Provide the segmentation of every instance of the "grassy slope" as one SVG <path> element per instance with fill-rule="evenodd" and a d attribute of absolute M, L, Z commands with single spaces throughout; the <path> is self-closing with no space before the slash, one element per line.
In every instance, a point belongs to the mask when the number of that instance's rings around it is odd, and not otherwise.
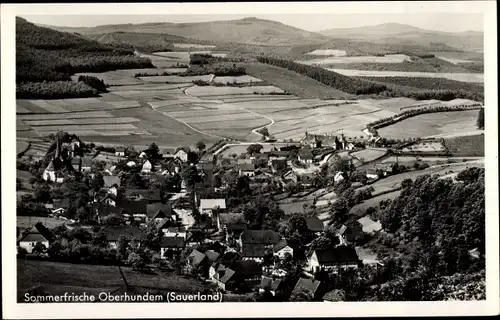
<path fill-rule="evenodd" d="M 86 292 L 111 291 L 124 285 L 117 266 L 108 266 L 92 265 L 74 264 L 17 259 L 17 274 L 18 296 L 23 296 L 25 291 L 30 288 L 36 286 L 44 286 L 47 293 L 63 293 L 69 289 L 69 292 Z M 194 280 L 171 274 L 148 275 L 135 272 L 130 268 L 122 268 L 129 285 L 138 286 L 156 291 L 160 290 L 182 292 L 189 292 L 193 293 L 204 290 L 203 286 Z"/>
<path fill-rule="evenodd" d="M 254 63 L 249 63 L 244 65 L 246 69 L 247 74 L 258 78 L 289 92 L 294 95 L 304 98 L 335 99 L 348 99 L 352 97 L 351 95 L 323 84 L 315 80 L 292 71 L 286 69 L 256 62 Z"/>

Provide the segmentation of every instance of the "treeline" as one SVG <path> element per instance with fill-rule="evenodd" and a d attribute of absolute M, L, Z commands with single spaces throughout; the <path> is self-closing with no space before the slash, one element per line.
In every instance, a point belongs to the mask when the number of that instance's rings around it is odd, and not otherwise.
<path fill-rule="evenodd" d="M 408 110 L 402 112 L 395 115 L 391 117 L 380 119 L 367 124 L 367 127 L 376 129 L 384 127 L 403 120 L 417 115 L 431 113 L 457 111 L 471 110 L 475 109 L 482 108 L 479 104 L 475 105 L 467 105 L 445 106 L 430 106 L 416 109 Z"/>
<path fill-rule="evenodd" d="M 207 54 L 195 53 L 190 55 L 190 64 L 193 65 L 203 65 L 216 63 L 221 62 L 241 62 L 245 60 L 241 58 L 229 57 L 217 57 L 210 54 Z"/>
<path fill-rule="evenodd" d="M 195 65 L 190 67 L 183 73 L 178 76 L 193 76 L 213 74 L 216 76 L 238 76 L 246 74 L 246 69 L 242 66 L 234 64 L 229 64 L 217 64 L 205 65 L 201 66 L 199 65 Z"/>
<path fill-rule="evenodd" d="M 149 59 L 134 56 L 133 50 L 120 48 L 99 43 L 74 34 L 61 32 L 37 26 L 17 17 L 16 24 L 16 82 L 19 84 L 24 82 L 69 81 L 72 74 L 80 72 L 102 72 L 119 69 L 134 68 L 146 68 L 153 67 Z"/>
<path fill-rule="evenodd" d="M 93 76 L 86 76 L 82 75 L 78 77 L 78 82 L 82 82 L 91 87 L 95 89 L 99 92 L 107 92 L 107 87 L 103 80 L 97 78 Z"/>
<path fill-rule="evenodd" d="M 140 73 L 135 73 L 134 77 L 137 78 L 141 77 L 158 76 L 168 76 L 172 74 L 168 72 L 156 73 L 138 72 Z"/>
<path fill-rule="evenodd" d="M 414 77 L 358 77 L 362 79 L 387 83 L 411 87 L 418 89 L 433 90 L 442 90 L 465 91 L 463 92 L 469 91 L 478 94 L 484 95 L 484 85 L 476 83 L 471 83 L 442 78 Z"/>
<path fill-rule="evenodd" d="M 53 82 L 31 82 L 18 84 L 16 88 L 16 99 L 53 99 L 76 98 L 82 98 L 93 97 L 99 94 L 97 90 L 82 82 L 64 81 L 55 81 Z"/>
<path fill-rule="evenodd" d="M 295 62 L 276 58 L 266 57 L 256 57 L 259 62 L 268 64 L 287 69 L 304 75 L 334 88 L 348 93 L 360 95 L 365 94 L 378 94 L 388 90 L 387 85 L 372 82 L 342 75 L 335 72 L 326 70 L 320 67 L 303 65 Z"/>

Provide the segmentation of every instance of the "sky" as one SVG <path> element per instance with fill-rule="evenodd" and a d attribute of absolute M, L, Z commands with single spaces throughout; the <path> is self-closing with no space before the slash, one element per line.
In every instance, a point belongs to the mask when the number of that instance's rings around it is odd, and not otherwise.
<path fill-rule="evenodd" d="M 483 15 L 475 13 L 407 13 L 403 14 L 284 14 L 216 14 L 168 15 L 55 15 L 20 15 L 24 18 L 34 23 L 58 26 L 81 27 L 89 27 L 108 24 L 117 24 L 159 22 L 166 22 L 183 23 L 241 19 L 249 16 L 277 21 L 302 29 L 310 31 L 318 31 L 333 28 L 346 28 L 375 25 L 386 23 L 397 23 L 406 24 L 425 29 L 450 32 L 473 31 L 483 31 Z"/>

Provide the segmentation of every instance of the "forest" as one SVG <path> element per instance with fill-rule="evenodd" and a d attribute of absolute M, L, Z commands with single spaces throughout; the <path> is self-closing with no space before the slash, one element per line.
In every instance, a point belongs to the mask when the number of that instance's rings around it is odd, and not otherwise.
<path fill-rule="evenodd" d="M 58 85 L 62 86 L 53 92 L 61 93 L 60 98 L 75 95 L 75 89 L 70 84 L 62 85 L 65 80 L 69 82 L 72 74 L 80 72 L 102 72 L 119 69 L 134 68 L 149 68 L 153 66 L 149 59 L 134 56 L 132 50 L 102 44 L 81 37 L 75 34 L 61 32 L 37 26 L 21 18 L 16 18 L 16 83 L 23 86 L 18 90 L 25 98 L 40 97 L 40 88 L 54 88 Z M 57 82 L 49 85 L 32 85 L 26 83 L 33 82 L 45 82 Z M 36 90 L 31 97 L 29 92 L 32 88 Z M 57 97 L 52 95 L 53 99 Z M 70 92 L 63 91 L 70 90 Z"/>
<path fill-rule="evenodd" d="M 345 76 L 338 73 L 326 70 L 320 67 L 303 65 L 292 61 L 268 57 L 262 57 L 260 56 L 256 58 L 259 62 L 268 64 L 287 69 L 304 75 L 334 88 L 348 93 L 360 95 L 365 94 L 378 94 L 388 90 L 387 85 L 376 83 L 366 80 Z"/>

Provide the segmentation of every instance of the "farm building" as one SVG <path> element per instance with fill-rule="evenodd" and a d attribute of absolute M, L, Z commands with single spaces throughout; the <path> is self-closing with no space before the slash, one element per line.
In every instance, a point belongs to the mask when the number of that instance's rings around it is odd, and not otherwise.
<path fill-rule="evenodd" d="M 159 203 L 154 203 L 156 204 L 147 204 L 147 214 L 146 221 L 153 221 L 157 223 L 158 223 L 164 219 L 175 221 L 174 213 L 172 209 L 171 205 L 167 205 Z"/>
<path fill-rule="evenodd" d="M 253 261 L 238 260 L 231 264 L 229 268 L 224 265 L 217 266 L 216 271 L 213 275 L 213 279 L 220 289 L 225 290 L 230 290 L 234 288 L 230 286 L 231 283 L 236 284 L 240 284 L 244 283 L 250 285 L 254 284 L 258 284 L 261 280 L 262 270 L 257 262 Z"/>
<path fill-rule="evenodd" d="M 136 246 L 139 247 L 141 242 L 144 238 L 144 234 L 140 228 L 131 226 L 122 226 L 120 227 L 109 227 L 105 228 L 104 233 L 106 236 L 107 243 L 110 248 L 117 249 L 118 244 L 118 240 L 122 237 L 129 246 L 134 240 Z"/>
<path fill-rule="evenodd" d="M 50 181 L 58 183 L 62 183 L 64 182 L 64 178 L 61 172 L 57 170 L 57 164 L 53 161 L 51 161 L 44 171 L 42 175 L 43 180 L 48 181 Z"/>
<path fill-rule="evenodd" d="M 307 228 L 310 231 L 318 234 L 324 231 L 324 225 L 322 221 L 317 217 L 308 217 L 304 220 L 306 220 Z"/>
<path fill-rule="evenodd" d="M 280 236 L 275 232 L 271 230 L 246 230 L 241 233 L 239 240 L 239 243 L 241 247 L 241 254 L 243 260 L 253 260 L 258 262 L 262 262 L 268 248 L 272 250 L 273 246 L 280 241 Z"/>
<path fill-rule="evenodd" d="M 121 185 L 121 180 L 119 176 L 103 176 L 104 182 L 104 188 L 108 189 L 108 192 L 114 194 L 116 197 L 117 195 L 118 189 Z"/>
<path fill-rule="evenodd" d="M 18 243 L 18 247 L 23 248 L 29 253 L 32 253 L 33 249 L 37 243 L 41 243 L 47 249 L 53 237 L 50 231 L 44 226 L 39 222 L 35 226 L 28 229 L 22 234 L 17 242 Z"/>
<path fill-rule="evenodd" d="M 323 270 L 336 272 L 341 269 L 351 269 L 349 268 L 358 269 L 360 262 L 357 253 L 354 247 L 346 246 L 339 246 L 335 248 L 316 250 L 313 251 L 308 258 L 307 263 L 306 270 L 312 273 L 316 273 Z"/>
<path fill-rule="evenodd" d="M 81 161 L 81 172 L 90 172 L 93 164 L 92 159 L 89 157 L 83 157 Z"/>
<path fill-rule="evenodd" d="M 143 164 L 141 170 L 142 173 L 150 173 L 153 167 L 152 163 L 148 160 L 146 160 Z"/>
<path fill-rule="evenodd" d="M 124 147 L 119 147 L 115 148 L 115 156 L 122 157 L 126 156 L 125 155 L 126 148 Z"/>
<path fill-rule="evenodd" d="M 239 165 L 239 176 L 246 176 L 251 177 L 255 175 L 255 165 L 251 163 L 245 163 Z"/>
<path fill-rule="evenodd" d="M 274 160 L 270 160 L 271 164 L 271 168 L 273 173 L 275 173 L 286 169 L 287 167 L 287 161 L 284 159 L 278 159 Z"/>
<path fill-rule="evenodd" d="M 216 218 L 216 220 L 217 226 L 219 230 L 233 231 L 239 227 L 237 226 L 241 226 L 241 231 L 245 230 L 246 229 L 246 225 L 243 213 L 219 213 Z"/>
<path fill-rule="evenodd" d="M 291 255 L 293 258 L 293 248 L 291 247 L 286 239 L 282 239 L 273 246 L 273 251 L 274 255 L 279 257 L 280 259 L 284 259 L 287 253 Z"/>
<path fill-rule="evenodd" d="M 304 278 L 300 278 L 297 282 L 291 294 L 293 296 L 304 294 L 310 297 L 314 300 L 318 299 L 322 294 L 323 288 L 322 282 L 314 279 Z"/>
<path fill-rule="evenodd" d="M 162 259 L 166 259 L 171 257 L 172 255 L 181 251 L 185 248 L 185 239 L 181 237 L 162 237 L 162 239 L 160 245 L 160 255 Z"/>
<path fill-rule="evenodd" d="M 190 149 L 186 147 L 181 147 L 176 150 L 174 154 L 174 158 L 181 160 L 183 162 L 187 162 L 188 160 L 188 154 L 190 151 Z"/>
<path fill-rule="evenodd" d="M 79 157 L 73 157 L 71 160 L 71 165 L 75 171 L 80 172 L 81 170 L 81 158 Z"/>
<path fill-rule="evenodd" d="M 314 157 L 311 149 L 301 149 L 298 154 L 298 156 L 297 158 L 300 163 L 305 164 L 309 164 L 313 163 L 313 161 Z"/>
<path fill-rule="evenodd" d="M 214 216 L 213 215 L 214 210 L 222 210 L 222 211 L 226 209 L 226 203 L 225 199 L 200 199 L 200 203 L 199 210 L 200 214 L 205 214 L 209 216 L 210 217 Z"/>
<path fill-rule="evenodd" d="M 277 291 L 279 290 L 282 284 L 282 283 L 281 279 L 274 279 L 270 277 L 262 276 L 261 282 L 259 286 L 259 292 L 262 293 L 266 291 L 270 292 L 273 296 L 275 296 Z"/>
<path fill-rule="evenodd" d="M 163 236 L 166 237 L 182 237 L 180 238 L 186 239 L 187 237 L 187 231 L 185 227 L 168 227 L 166 228 L 161 228 L 163 233 Z"/>

